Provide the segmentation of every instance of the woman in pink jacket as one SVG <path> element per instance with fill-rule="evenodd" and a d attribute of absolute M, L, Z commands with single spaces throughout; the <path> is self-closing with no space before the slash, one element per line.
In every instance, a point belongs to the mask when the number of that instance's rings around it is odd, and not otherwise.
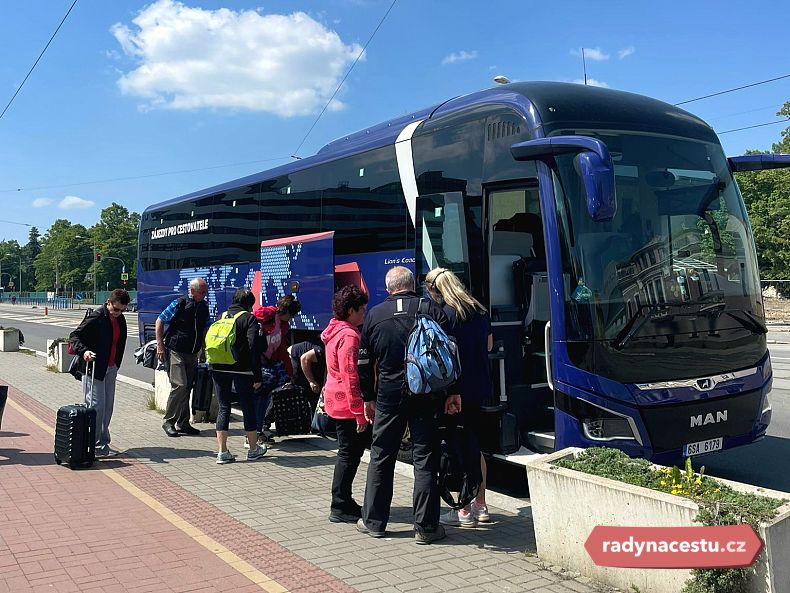
<path fill-rule="evenodd" d="M 368 297 L 359 287 L 351 285 L 343 287 L 335 293 L 332 303 L 334 317 L 321 335 L 325 348 L 327 376 L 323 392 L 325 408 L 328 415 L 335 420 L 338 443 L 338 451 L 332 487 L 332 496 L 329 521 L 355 523 L 361 516 L 361 506 L 355 502 L 352 495 L 352 484 L 358 468 L 363 451 L 369 440 L 357 367 L 360 344 L 360 332 L 358 328 L 363 323 Z"/>

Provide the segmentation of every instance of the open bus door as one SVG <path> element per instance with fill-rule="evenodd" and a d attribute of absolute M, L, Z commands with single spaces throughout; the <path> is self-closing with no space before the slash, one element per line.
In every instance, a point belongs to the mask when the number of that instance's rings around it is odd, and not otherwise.
<path fill-rule="evenodd" d="M 335 288 L 334 267 L 334 231 L 274 239 L 261 242 L 260 255 L 260 273 L 256 275 L 253 285 L 253 291 L 259 304 L 263 306 L 275 306 L 279 298 L 286 295 L 294 295 L 301 305 L 301 312 L 291 320 L 291 327 L 295 330 L 318 331 L 325 328 L 332 316 L 331 303 Z"/>
<path fill-rule="evenodd" d="M 506 401 L 507 409 L 516 416 L 521 444 L 534 451 L 549 452 L 554 448 L 554 409 L 553 394 L 547 374 L 546 356 L 551 347 L 545 338 L 550 318 L 550 301 L 544 235 L 537 181 L 526 180 L 519 183 L 487 187 L 485 193 L 485 230 L 488 267 L 487 276 L 487 290 L 495 347 L 492 358 L 504 358 L 505 371 L 494 382 Z"/>

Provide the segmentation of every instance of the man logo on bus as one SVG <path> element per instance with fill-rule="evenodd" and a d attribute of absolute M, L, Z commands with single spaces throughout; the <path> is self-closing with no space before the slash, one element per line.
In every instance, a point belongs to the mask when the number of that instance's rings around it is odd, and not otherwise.
<path fill-rule="evenodd" d="M 697 380 L 697 388 L 700 390 L 708 390 L 714 387 L 714 381 L 710 378 L 706 378 Z"/>
<path fill-rule="evenodd" d="M 701 414 L 690 417 L 690 427 L 697 427 L 715 423 L 726 422 L 728 418 L 728 410 L 723 410 L 721 411 L 717 411 L 715 417 L 713 413 Z"/>

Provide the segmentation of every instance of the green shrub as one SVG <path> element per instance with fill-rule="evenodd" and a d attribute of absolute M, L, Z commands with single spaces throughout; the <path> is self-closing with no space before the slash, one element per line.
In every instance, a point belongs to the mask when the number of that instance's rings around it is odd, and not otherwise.
<path fill-rule="evenodd" d="M 647 460 L 631 458 L 621 451 L 613 448 L 592 448 L 584 450 L 576 459 L 564 459 L 554 463 L 558 466 L 688 498 L 699 504 L 699 511 L 694 521 L 706 525 L 734 525 L 747 523 L 757 530 L 760 523 L 766 522 L 776 516 L 778 508 L 787 501 L 738 492 L 712 478 L 704 476 L 704 465 L 697 474 L 693 471 L 691 458 L 687 458 L 685 468 L 655 468 Z M 696 569 L 692 571 L 692 577 L 686 584 L 682 593 L 741 593 L 746 590 L 748 579 L 748 569 Z"/>

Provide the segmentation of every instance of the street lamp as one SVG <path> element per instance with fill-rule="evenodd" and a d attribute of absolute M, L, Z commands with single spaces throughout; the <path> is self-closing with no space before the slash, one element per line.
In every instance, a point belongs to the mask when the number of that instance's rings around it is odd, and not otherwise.
<path fill-rule="evenodd" d="M 20 292 L 21 297 L 22 283 L 22 258 L 21 254 L 17 255 L 19 262 L 18 261 L 19 267 L 19 284 L 16 291 Z M 13 285 L 13 279 L 10 273 L 8 273 L 9 279 L 9 284 Z M 4 258 L 9 256 L 13 256 L 15 254 L 9 253 L 2 256 Z M 1 265 L 0 268 L 1 271 Z"/>
<path fill-rule="evenodd" d="M 93 282 L 94 287 L 93 294 L 93 298 L 94 304 L 96 304 L 97 288 L 97 282 L 96 275 L 97 277 L 96 269 L 97 265 L 96 256 L 96 243 L 94 237 L 93 244 L 93 267 L 94 265 Z M 73 238 L 77 239 L 90 240 L 90 237 L 77 235 Z"/>

